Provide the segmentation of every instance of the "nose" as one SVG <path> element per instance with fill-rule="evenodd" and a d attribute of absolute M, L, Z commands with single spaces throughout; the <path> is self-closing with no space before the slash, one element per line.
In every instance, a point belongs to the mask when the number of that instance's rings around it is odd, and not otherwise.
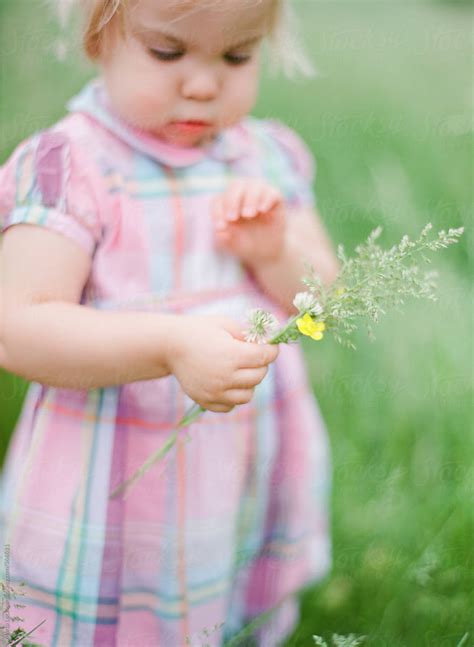
<path fill-rule="evenodd" d="M 182 87 L 182 94 L 184 98 L 201 101 L 209 101 L 215 99 L 219 90 L 219 81 L 215 72 L 210 67 L 204 68 L 194 69 L 183 82 Z"/>

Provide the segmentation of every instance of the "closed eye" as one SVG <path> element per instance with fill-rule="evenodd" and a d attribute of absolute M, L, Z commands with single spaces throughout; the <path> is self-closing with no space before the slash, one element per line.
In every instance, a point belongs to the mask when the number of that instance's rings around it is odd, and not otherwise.
<path fill-rule="evenodd" d="M 184 54 L 184 52 L 178 51 L 169 51 L 165 50 L 149 49 L 149 51 L 153 56 L 159 60 L 164 61 L 174 61 L 180 59 Z M 246 63 L 251 59 L 251 55 L 247 54 L 225 54 L 223 58 L 228 64 L 236 66 L 241 65 Z"/>
<path fill-rule="evenodd" d="M 241 65 L 247 62 L 251 59 L 251 55 L 224 54 L 224 58 L 229 64 L 234 65 Z"/>
<path fill-rule="evenodd" d="M 150 49 L 150 53 L 155 57 L 160 60 L 165 61 L 171 61 L 178 60 L 183 54 L 183 52 L 177 51 L 170 51 Z"/>

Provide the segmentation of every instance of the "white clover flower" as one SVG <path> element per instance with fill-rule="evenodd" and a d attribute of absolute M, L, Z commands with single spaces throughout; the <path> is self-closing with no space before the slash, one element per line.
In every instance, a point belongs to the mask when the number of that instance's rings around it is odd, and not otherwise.
<path fill-rule="evenodd" d="M 310 313 L 310 314 L 319 315 L 324 311 L 321 305 L 314 296 L 314 295 L 307 291 L 297 293 L 293 301 L 293 305 L 301 312 L 302 311 Z"/>
<path fill-rule="evenodd" d="M 250 330 L 245 331 L 246 337 L 246 341 L 256 343 L 267 343 L 269 337 L 276 333 L 278 326 L 278 321 L 274 315 L 259 308 L 250 310 L 247 314 Z"/>

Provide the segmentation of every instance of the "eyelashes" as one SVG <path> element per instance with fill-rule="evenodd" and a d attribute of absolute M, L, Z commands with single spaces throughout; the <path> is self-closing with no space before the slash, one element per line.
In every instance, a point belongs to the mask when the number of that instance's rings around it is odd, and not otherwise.
<path fill-rule="evenodd" d="M 251 57 L 251 55 L 236 55 L 226 54 L 225 56 L 224 54 L 224 59 L 229 63 L 233 65 L 240 65 L 250 61 Z"/>
<path fill-rule="evenodd" d="M 153 57 L 161 61 L 168 62 L 179 60 L 183 55 L 184 57 L 184 52 L 176 51 L 169 51 L 163 50 L 149 49 L 149 51 Z M 251 55 L 241 55 L 225 54 L 223 57 L 225 61 L 231 65 L 236 65 L 234 66 L 242 65 L 251 60 Z"/>
<path fill-rule="evenodd" d="M 149 52 L 156 58 L 163 61 L 171 61 L 179 59 L 183 54 L 182 52 L 177 52 L 165 51 L 161 50 L 149 49 Z"/>

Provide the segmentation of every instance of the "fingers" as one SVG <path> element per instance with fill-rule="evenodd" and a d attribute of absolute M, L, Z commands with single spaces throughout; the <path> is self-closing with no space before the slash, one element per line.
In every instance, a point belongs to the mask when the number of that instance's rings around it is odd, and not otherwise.
<path fill-rule="evenodd" d="M 264 186 L 259 184 L 255 185 L 251 185 L 246 189 L 244 189 L 241 201 L 241 206 L 242 204 L 240 215 L 244 218 L 251 218 L 256 216 L 260 210 L 260 206 L 263 202 L 266 196 L 268 196 L 269 190 Z"/>
<path fill-rule="evenodd" d="M 212 204 L 212 214 L 216 222 L 216 230 L 223 231 L 226 227 L 226 223 L 231 223 L 236 221 L 240 218 L 252 218 L 256 216 L 260 213 L 265 213 L 282 201 L 281 193 L 274 187 L 260 179 L 250 178 L 234 180 L 225 192 L 216 198 Z"/>
<path fill-rule="evenodd" d="M 254 369 L 242 369 L 238 370 L 235 376 L 235 388 L 242 389 L 249 389 L 253 388 L 263 380 L 266 375 L 269 367 L 265 366 L 260 368 Z"/>
<path fill-rule="evenodd" d="M 278 344 L 258 344 L 245 341 L 246 336 L 245 329 L 245 324 L 226 316 L 214 316 L 213 319 L 217 323 L 233 337 L 238 347 L 236 355 L 239 359 L 235 366 L 235 370 L 252 369 L 259 369 L 267 366 L 275 360 L 279 353 L 279 348 Z"/>
<path fill-rule="evenodd" d="M 239 182 L 235 182 L 230 187 L 223 197 L 223 207 L 225 219 L 232 222 L 238 220 L 241 215 L 244 202 L 246 188 L 244 184 Z M 250 186 L 248 186 L 246 190 L 250 190 Z"/>
<path fill-rule="evenodd" d="M 268 212 L 280 203 L 282 202 L 282 197 L 279 191 L 271 187 L 267 187 L 265 191 L 263 191 L 259 198 L 257 205 L 257 209 L 256 213 L 260 213 L 264 214 Z"/>
<path fill-rule="evenodd" d="M 234 389 L 226 392 L 226 399 L 230 404 L 234 406 L 248 403 L 252 398 L 254 393 L 252 389 Z"/>
<path fill-rule="evenodd" d="M 240 369 L 249 368 L 259 368 L 267 366 L 275 360 L 279 353 L 279 348 L 277 344 L 257 344 L 245 342 L 245 348 L 242 346 L 240 358 L 242 358 L 239 367 Z"/>
<path fill-rule="evenodd" d="M 200 404 L 207 409 L 216 412 L 229 412 L 236 406 L 245 404 L 251 401 L 254 395 L 254 389 L 264 378 L 268 371 L 268 367 L 262 367 L 255 369 L 242 369 L 237 371 L 234 382 L 235 387 L 226 390 L 219 398 L 218 402 Z"/>
<path fill-rule="evenodd" d="M 245 325 L 239 323 L 239 322 L 228 317 L 220 317 L 216 320 L 218 320 L 223 329 L 224 329 L 228 332 L 236 339 L 245 342 L 245 330 L 244 332 Z"/>
<path fill-rule="evenodd" d="M 231 389 L 226 391 L 220 402 L 207 404 L 205 407 L 206 409 L 218 412 L 228 412 L 238 405 L 247 404 L 252 398 L 254 394 L 254 389 Z"/>
<path fill-rule="evenodd" d="M 221 413 L 226 413 L 230 411 L 234 408 L 234 405 L 230 406 L 225 405 L 217 403 L 210 403 L 203 407 L 210 411 Z"/>

